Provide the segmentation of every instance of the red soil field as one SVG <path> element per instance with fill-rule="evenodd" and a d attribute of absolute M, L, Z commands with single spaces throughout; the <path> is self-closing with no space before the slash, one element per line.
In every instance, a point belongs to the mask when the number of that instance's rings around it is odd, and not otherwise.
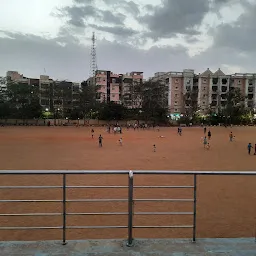
<path fill-rule="evenodd" d="M 5 170 L 156 170 L 251 171 L 255 170 L 256 156 L 247 154 L 247 142 L 256 143 L 256 127 L 232 127 L 235 138 L 234 142 L 229 142 L 229 133 L 232 128 L 212 127 L 211 147 L 209 151 L 204 149 L 202 144 L 203 128 L 183 128 L 183 136 L 177 136 L 177 128 L 160 128 L 159 132 L 154 130 L 136 131 L 123 129 L 123 135 L 108 134 L 103 128 L 95 128 L 95 138 L 91 139 L 90 127 L 0 127 L 0 150 L 1 156 L 0 169 Z M 253 237 L 255 233 L 256 215 L 256 176 L 199 176 L 198 181 L 197 229 L 197 237 Z M 0 203 L 0 213 L 62 213 L 62 203 L 10 203 Z M 0 199 L 62 199 L 62 189 L 17 189 L 12 191 L 0 189 Z M 14 230 L 8 231 L 0 230 L 0 240 L 61 240 L 61 230 Z M 128 175 L 70 175 L 67 179 L 67 185 L 127 185 Z M 41 217 L 37 216 L 15 217 L 0 216 L 0 226 L 62 226 L 62 216 L 53 216 Z M 42 176 L 38 175 L 14 176 L 2 175 L 0 181 L 0 186 L 27 185 L 62 185 L 62 176 Z M 194 203 L 189 202 L 136 202 L 134 208 L 135 212 L 192 212 Z M 70 202 L 66 204 L 68 212 L 127 212 L 127 202 L 115 202 L 111 203 L 93 202 L 74 203 Z M 67 189 L 67 199 L 127 198 L 127 189 Z M 127 216 L 123 215 L 116 216 L 67 216 L 67 226 L 104 225 L 127 225 Z M 193 185 L 193 176 L 139 175 L 134 175 L 134 185 Z M 192 225 L 194 216 L 134 215 L 134 225 Z M 107 238 L 127 238 L 127 229 L 68 229 L 66 239 Z M 193 198 L 193 189 L 141 189 L 137 188 L 134 193 L 134 198 Z M 134 238 L 165 238 L 192 237 L 192 229 L 135 229 Z M 101 133 L 103 137 L 103 147 L 99 149 L 97 138 Z M 122 136 L 124 145 L 119 147 L 118 140 Z M 153 144 L 156 144 L 156 152 L 153 152 Z"/>

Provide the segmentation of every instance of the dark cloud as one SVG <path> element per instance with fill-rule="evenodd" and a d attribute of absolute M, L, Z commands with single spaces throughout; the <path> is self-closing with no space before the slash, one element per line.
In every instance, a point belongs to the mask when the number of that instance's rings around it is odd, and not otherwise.
<path fill-rule="evenodd" d="M 72 5 L 74 6 L 67 6 L 59 10 L 60 15 L 62 15 L 62 17 L 68 18 L 68 22 L 67 23 L 76 27 L 85 27 L 87 19 L 91 17 L 95 17 L 99 18 L 100 17 L 98 12 L 96 8 L 90 5 L 82 6 L 76 6 Z"/>
<path fill-rule="evenodd" d="M 161 6 L 155 7 L 152 14 L 147 14 L 139 18 L 139 21 L 143 22 L 148 28 L 150 32 L 149 34 L 153 39 L 171 37 L 176 34 L 190 34 L 192 35 L 198 33 L 197 28 L 202 22 L 204 15 L 208 13 L 210 9 L 210 5 L 208 0 L 195 0 L 191 1 L 177 0 L 163 0 Z"/>
<path fill-rule="evenodd" d="M 94 0 L 73 0 L 75 3 L 87 5 L 92 5 L 94 2 Z"/>
<path fill-rule="evenodd" d="M 154 10 L 155 6 L 148 4 L 147 3 L 144 7 L 145 10 L 149 12 L 152 12 Z"/>
<path fill-rule="evenodd" d="M 123 26 L 113 26 L 115 27 L 107 26 L 101 26 L 93 24 L 90 24 L 90 28 L 91 27 L 97 30 L 105 32 L 110 33 L 117 36 L 126 37 L 132 36 L 138 33 L 134 30 L 133 29 L 127 28 Z"/>
<path fill-rule="evenodd" d="M 121 0 L 103 0 L 104 3 L 108 6 L 112 6 L 120 8 L 133 15 L 136 16 L 140 14 L 139 5 L 133 1 Z"/>
<path fill-rule="evenodd" d="M 256 5 L 249 4 L 249 0 L 243 0 L 245 13 L 240 16 L 237 21 L 230 24 L 222 24 L 209 32 L 213 39 L 213 45 L 198 55 L 190 57 L 186 48 L 182 46 L 152 47 L 146 50 L 141 50 L 148 39 L 145 35 L 123 25 L 110 25 L 114 20 L 110 13 L 103 15 L 103 10 L 98 9 L 87 1 L 75 0 L 82 6 L 74 5 L 61 11 L 69 20 L 69 25 L 61 28 L 57 37 L 52 39 L 47 39 L 39 36 L 14 33 L 3 31 L 9 38 L 0 38 L 0 74 L 4 75 L 7 70 L 17 70 L 29 76 L 38 77 L 46 69 L 47 73 L 54 78 L 80 81 L 87 78 L 89 74 L 90 58 L 90 46 L 82 45 L 76 35 L 77 26 L 84 31 L 87 26 L 99 31 L 103 31 L 113 35 L 114 42 L 103 40 L 97 40 L 97 52 L 98 68 L 120 73 L 136 70 L 145 72 L 145 76 L 148 77 L 159 71 L 181 71 L 186 68 L 193 69 L 197 72 L 202 72 L 208 67 L 214 71 L 220 67 L 223 71 L 228 73 L 238 67 L 238 72 L 253 72 L 256 55 L 255 45 L 256 41 L 256 32 L 255 28 L 256 20 Z M 207 0 L 195 0 L 191 1 L 179 0 L 164 0 L 166 10 L 161 6 L 151 10 L 153 14 L 149 14 L 143 17 L 143 21 L 147 24 L 149 32 L 156 37 L 175 37 L 180 33 L 192 45 L 202 37 L 197 37 L 192 33 L 198 33 L 197 26 L 201 23 L 204 16 L 212 8 L 206 4 Z M 217 4 L 222 5 L 231 3 L 227 1 L 211 0 L 211 4 Z M 100 21 L 107 19 L 109 23 L 93 23 L 92 17 L 96 17 Z M 123 16 L 113 12 L 114 16 L 120 18 L 114 22 L 122 22 Z M 186 7 L 182 4 L 186 2 Z"/>
<path fill-rule="evenodd" d="M 240 53 L 252 52 L 256 52 L 255 43 L 256 45 L 256 15 L 255 17 L 256 9 L 256 1 L 254 4 L 246 5 L 245 11 L 238 19 L 238 20 L 233 23 L 229 24 L 220 24 L 217 28 L 213 30 L 212 35 L 214 39 L 214 43 L 213 47 L 218 48 L 225 47 L 236 50 Z"/>
<path fill-rule="evenodd" d="M 119 25 L 123 25 L 126 17 L 125 15 L 118 12 L 114 12 L 107 10 L 102 10 L 93 5 L 89 3 L 93 1 L 86 1 L 78 0 L 75 2 L 79 2 L 84 4 L 81 6 L 75 5 L 77 4 L 70 6 L 63 7 L 65 8 L 58 9 L 58 13 L 57 16 L 59 17 L 63 17 L 68 19 L 67 24 L 76 27 L 80 28 L 84 28 L 87 26 L 88 22 L 89 19 L 93 19 L 95 23 L 99 23 L 100 22 L 110 24 Z"/>
<path fill-rule="evenodd" d="M 126 11 L 130 13 L 135 16 L 138 16 L 140 14 L 139 5 L 133 2 L 134 1 L 130 1 L 128 2 L 124 2 L 122 6 L 125 10 Z"/>
<path fill-rule="evenodd" d="M 36 77 L 43 73 L 45 68 L 47 73 L 54 78 L 63 79 L 69 79 L 75 81 L 86 79 L 89 75 L 90 53 L 90 46 L 86 46 L 78 44 L 73 41 L 66 41 L 65 47 L 58 44 L 59 39 L 47 39 L 38 36 L 8 33 L 11 38 L 0 38 L 0 59 L 5 61 L 0 61 L 0 74 L 4 75 L 7 70 L 17 70 L 29 76 Z M 157 71 L 167 71 L 171 68 L 175 69 L 182 69 L 184 64 L 193 65 L 186 52 L 185 48 L 181 47 L 167 47 L 163 48 L 157 47 L 153 47 L 148 50 L 141 50 L 126 44 L 122 44 L 105 40 L 97 40 L 97 52 L 98 68 L 105 69 L 118 73 L 125 73 L 135 70 L 140 71 L 144 71 L 146 76 L 150 76 Z"/>
<path fill-rule="evenodd" d="M 110 24 L 123 25 L 124 23 L 124 19 L 125 21 L 126 16 L 120 13 L 118 13 L 115 15 L 114 16 L 113 12 L 107 10 L 105 11 L 100 12 L 102 13 L 102 21 Z"/>

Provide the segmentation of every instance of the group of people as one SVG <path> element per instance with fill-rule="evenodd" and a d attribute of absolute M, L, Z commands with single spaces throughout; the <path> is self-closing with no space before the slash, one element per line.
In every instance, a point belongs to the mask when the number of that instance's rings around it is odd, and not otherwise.
<path fill-rule="evenodd" d="M 99 147 L 102 147 L 103 145 L 103 138 L 101 134 L 100 134 L 98 138 Z M 122 136 L 119 140 L 119 145 L 122 146 L 123 145 L 123 141 Z M 94 132 L 95 132 L 93 128 L 91 130 L 91 137 L 94 138 Z"/>
<path fill-rule="evenodd" d="M 208 133 L 206 127 L 204 127 L 204 134 L 203 143 L 205 149 L 209 150 L 210 148 L 210 142 L 212 135 L 211 131 L 209 128 Z M 120 126 L 115 126 L 113 130 L 115 135 L 118 131 L 121 135 L 122 131 L 122 130 Z M 101 134 L 100 134 L 98 138 L 99 147 L 102 147 L 103 143 L 103 138 Z M 252 143 L 248 143 L 247 150 L 248 148 L 248 154 L 250 155 L 253 148 Z M 231 131 L 229 135 L 229 141 L 232 143 L 235 137 L 232 131 Z M 180 127 L 178 127 L 178 133 L 181 137 L 182 133 L 182 128 Z M 121 146 L 123 145 L 123 141 L 122 136 L 119 140 L 119 145 Z M 94 130 L 92 127 L 91 132 L 91 137 L 94 138 Z M 153 148 L 153 152 L 156 152 L 156 146 L 154 143 Z M 256 143 L 254 147 L 255 150 L 254 155 L 256 155 Z M 108 128 L 108 132 L 110 133 L 110 125 Z M 163 136 L 158 136 L 161 137 L 165 137 Z M 206 134 L 207 133 L 207 137 Z"/>

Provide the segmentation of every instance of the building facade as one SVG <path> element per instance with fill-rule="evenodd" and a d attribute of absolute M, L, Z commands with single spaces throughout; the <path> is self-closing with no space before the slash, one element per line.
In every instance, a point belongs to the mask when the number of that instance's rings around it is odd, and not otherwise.
<path fill-rule="evenodd" d="M 186 69 L 181 72 L 159 72 L 149 79 L 163 83 L 165 83 L 168 87 L 168 105 L 170 114 L 179 116 L 186 113 L 190 109 L 196 106 L 201 114 L 206 114 L 210 109 L 216 112 L 226 106 L 227 102 L 227 96 L 229 91 L 235 88 L 239 88 L 241 92 L 245 97 L 245 106 L 251 108 L 256 108 L 256 74 L 247 74 L 249 73 L 242 74 L 238 73 L 230 75 L 226 74 L 220 69 L 213 73 L 209 68 L 201 74 L 195 74 L 193 69 Z"/>
<path fill-rule="evenodd" d="M 121 101 L 124 106 L 128 108 L 141 108 L 141 104 L 142 102 L 141 98 L 139 94 L 139 89 L 138 87 L 142 85 L 143 81 L 143 72 L 137 72 L 135 71 L 130 73 L 122 74 L 121 87 Z"/>
<path fill-rule="evenodd" d="M 75 83 L 68 81 L 55 81 L 46 75 L 40 75 L 40 79 L 32 78 L 27 78 L 20 74 L 16 71 L 7 71 L 6 77 L 8 82 L 15 82 L 33 86 L 33 92 L 37 93 L 39 98 L 39 102 L 42 107 L 44 111 L 49 111 L 53 113 L 55 117 L 62 117 L 69 116 L 73 110 L 79 107 L 80 103 L 80 83 Z"/>
<path fill-rule="evenodd" d="M 95 78 L 93 77 L 88 79 L 87 82 L 90 84 L 94 83 L 97 87 L 98 95 L 97 99 L 101 102 L 107 102 L 105 103 L 113 102 L 118 104 L 122 104 L 126 107 L 131 108 L 139 108 L 141 105 L 141 100 L 136 92 L 136 88 L 143 83 L 143 72 L 134 72 L 123 74 L 116 74 L 110 71 L 104 70 L 97 70 L 95 74 Z"/>

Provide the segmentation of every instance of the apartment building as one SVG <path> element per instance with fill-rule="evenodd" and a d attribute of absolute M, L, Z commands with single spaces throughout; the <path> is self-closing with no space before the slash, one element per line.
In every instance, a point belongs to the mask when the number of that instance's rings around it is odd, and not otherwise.
<path fill-rule="evenodd" d="M 95 76 L 95 83 L 97 87 L 98 85 L 98 100 L 101 102 L 111 102 L 120 103 L 121 96 L 120 93 L 121 75 L 117 74 L 114 74 L 113 72 L 105 70 L 97 70 Z M 93 79 L 92 77 L 91 80 Z"/>
<path fill-rule="evenodd" d="M 37 94 L 39 98 L 39 102 L 43 109 L 52 112 L 55 116 L 62 117 L 69 116 L 74 109 L 79 107 L 80 101 L 80 83 L 75 83 L 68 81 L 55 81 L 46 75 L 40 75 L 40 79 L 33 78 L 29 78 L 25 77 L 21 74 L 16 71 L 8 71 L 6 75 L 8 81 L 17 82 L 26 85 L 30 85 L 34 87 L 33 92 Z"/>
<path fill-rule="evenodd" d="M 130 73 L 122 74 L 116 74 L 110 71 L 104 70 L 97 70 L 94 78 L 89 78 L 87 83 L 94 83 L 98 88 L 98 100 L 101 102 L 114 102 L 120 104 L 122 103 L 125 106 L 129 108 L 137 108 L 141 106 L 141 101 L 137 93 L 136 94 L 136 89 L 138 85 L 142 84 L 143 80 L 143 72 L 138 72 L 134 71 Z"/>
<path fill-rule="evenodd" d="M 227 75 L 220 69 L 213 73 L 209 68 L 201 74 L 195 74 L 193 69 L 186 69 L 181 72 L 161 72 L 155 73 L 154 77 L 150 78 L 154 81 L 159 81 L 166 84 L 168 87 L 168 103 L 170 114 L 178 116 L 184 114 L 193 107 L 197 106 L 201 114 L 206 114 L 211 109 L 216 112 L 227 105 L 227 93 L 235 88 L 239 88 L 244 96 L 246 96 L 245 105 L 247 107 L 254 108 L 256 105 L 256 74 L 241 74 L 237 73 L 232 75 Z"/>
<path fill-rule="evenodd" d="M 154 77 L 151 78 L 152 81 L 158 81 L 165 84 L 168 88 L 168 102 L 169 112 L 175 116 L 178 116 L 185 113 L 193 105 L 198 104 L 198 95 L 199 77 L 194 72 L 194 70 L 190 69 L 186 69 L 181 72 L 177 72 L 173 71 L 167 72 L 159 72 L 155 73 Z"/>
<path fill-rule="evenodd" d="M 141 106 L 142 101 L 139 93 L 138 92 L 138 86 L 141 86 L 143 82 L 143 72 L 139 72 L 133 71 L 133 72 L 124 74 L 120 77 L 122 78 L 121 85 L 121 96 L 122 96 L 121 100 L 124 106 L 128 108 L 140 108 Z"/>
<path fill-rule="evenodd" d="M 245 106 L 249 108 L 256 108 L 256 74 L 248 73 L 243 74 L 239 73 L 236 73 L 230 76 L 230 90 L 232 90 L 235 88 L 240 88 L 241 91 L 244 96 L 246 97 L 245 102 Z"/>
<path fill-rule="evenodd" d="M 1 77 L 0 75 L 0 93 L 3 93 L 7 91 L 7 83 L 6 85 L 7 82 L 5 77 Z"/>

